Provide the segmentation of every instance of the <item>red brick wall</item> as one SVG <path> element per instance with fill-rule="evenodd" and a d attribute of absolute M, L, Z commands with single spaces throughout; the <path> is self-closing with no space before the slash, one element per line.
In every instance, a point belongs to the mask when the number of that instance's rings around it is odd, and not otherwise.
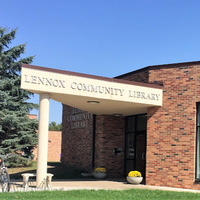
<path fill-rule="evenodd" d="M 148 112 L 147 149 L 146 174 L 146 181 L 147 185 L 153 185 L 177 187 L 185 188 L 200 189 L 200 184 L 194 184 L 195 178 L 195 160 L 196 126 L 196 102 L 200 101 L 200 66 L 194 65 L 186 65 L 182 66 L 180 63 L 180 66 L 167 66 L 160 68 L 154 68 L 150 69 L 149 81 L 151 82 L 158 81 L 163 82 L 163 106 L 159 108 L 150 108 Z"/>
<path fill-rule="evenodd" d="M 163 84 L 163 106 L 158 108 L 148 108 L 147 136 L 147 149 L 146 172 L 146 185 L 152 185 L 178 187 L 183 188 L 200 189 L 200 184 L 194 184 L 195 178 L 195 161 L 196 139 L 196 102 L 200 102 L 200 65 L 192 63 L 187 64 L 158 66 L 146 68 L 141 70 L 118 77 L 123 79 L 137 81 Z M 124 155 L 113 155 L 113 149 L 119 147 L 124 151 L 124 145 L 125 125 L 124 118 L 111 116 L 96 116 L 96 123 L 95 148 L 95 167 L 106 167 L 109 177 L 119 177 L 123 175 L 124 165 Z M 70 107 L 64 105 L 63 116 L 63 136 L 62 149 L 63 155 L 62 159 L 65 164 L 73 164 L 77 166 L 83 166 L 91 170 L 92 138 L 92 119 L 89 123 L 88 127 L 74 130 L 70 130 L 70 124 L 67 120 L 67 116 L 71 114 Z"/>
<path fill-rule="evenodd" d="M 93 118 L 92 114 L 85 112 L 77 111 L 73 108 L 69 106 L 65 105 L 63 105 L 63 119 L 62 126 L 63 124 L 62 139 L 62 164 L 69 166 L 71 166 L 84 169 L 88 171 L 91 171 L 92 167 L 92 163 L 93 131 Z"/>
<path fill-rule="evenodd" d="M 124 175 L 124 155 L 125 133 L 125 118 L 123 117 L 118 117 L 110 116 L 106 115 L 108 116 L 96 116 L 96 126 L 95 147 L 95 167 L 104 167 L 106 168 L 108 173 L 108 177 L 123 177 Z M 115 155 L 112 150 L 116 148 L 120 148 L 122 151 L 122 153 L 118 155 Z"/>
<path fill-rule="evenodd" d="M 124 161 L 124 149 L 125 125 L 125 121 L 124 117 L 104 116 L 96 116 L 96 121 L 95 144 L 95 156 L 93 161 L 94 163 L 94 168 L 99 167 L 105 167 L 108 173 L 108 177 L 122 177 L 124 173 L 124 167 L 123 169 Z M 63 108 L 63 126 L 62 149 L 62 162 L 64 165 L 82 168 L 90 172 L 93 170 L 92 162 L 93 144 L 93 119 L 92 115 L 88 120 L 88 126 L 84 128 L 79 128 L 73 129 L 73 123 L 80 121 L 76 119 L 73 120 L 72 116 L 76 116 L 77 113 L 73 114 L 72 107 L 64 105 Z M 114 148 L 121 148 L 122 152 L 120 155 L 116 155 L 112 152 Z M 85 114 L 89 114 L 88 112 L 82 112 Z"/>
<path fill-rule="evenodd" d="M 48 161 L 60 161 L 61 149 L 62 133 L 61 131 L 49 131 L 49 135 L 48 152 Z"/>
<path fill-rule="evenodd" d="M 132 72 L 122 75 L 118 77 L 117 78 L 126 80 L 139 82 L 148 83 L 149 77 L 149 73 L 148 69 L 144 69 L 142 70 L 138 70 L 134 72 Z"/>
<path fill-rule="evenodd" d="M 37 115 L 30 114 L 28 115 L 29 119 L 37 119 Z"/>
<path fill-rule="evenodd" d="M 62 132 L 60 131 L 49 131 L 48 140 L 48 161 L 50 161 L 59 162 L 60 160 L 61 148 Z M 37 160 L 37 148 L 35 148 L 33 152 L 34 156 L 34 160 Z"/>
<path fill-rule="evenodd" d="M 61 147 L 61 143 L 62 135 L 61 131 L 49 131 L 48 138 L 48 161 L 60 162 L 58 161 L 60 161 Z M 37 160 L 37 148 L 35 148 L 33 152 L 34 157 L 33 160 Z M 37 119 L 37 115 L 30 114 L 27 116 L 31 119 Z"/>
<path fill-rule="evenodd" d="M 146 82 L 163 84 L 163 106 L 159 108 L 149 108 L 148 112 L 147 139 L 147 149 L 146 172 L 146 184 L 150 185 L 167 186 L 196 189 L 200 189 L 200 185 L 194 183 L 195 179 L 195 174 L 196 128 L 196 102 L 200 102 L 200 66 L 193 63 L 184 64 L 168 65 L 158 67 L 156 66 L 147 68 L 121 76 L 122 79 Z"/>

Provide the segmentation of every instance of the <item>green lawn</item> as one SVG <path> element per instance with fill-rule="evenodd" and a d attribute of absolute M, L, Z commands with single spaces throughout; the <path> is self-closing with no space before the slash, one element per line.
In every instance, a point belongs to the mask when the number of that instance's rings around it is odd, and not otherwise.
<path fill-rule="evenodd" d="M 12 200 L 16 199 L 25 200 L 39 200 L 37 199 L 44 200 L 62 200 L 66 199 L 75 200 L 130 200 L 184 200 L 195 200 L 200 199 L 200 194 L 191 193 L 187 192 L 177 192 L 161 191 L 155 190 L 157 191 L 150 190 L 136 189 L 133 189 L 129 190 L 116 191 L 106 190 L 83 190 L 61 191 L 53 191 L 31 192 L 27 192 L 5 193 L 0 193 L 0 199 L 7 200 Z"/>

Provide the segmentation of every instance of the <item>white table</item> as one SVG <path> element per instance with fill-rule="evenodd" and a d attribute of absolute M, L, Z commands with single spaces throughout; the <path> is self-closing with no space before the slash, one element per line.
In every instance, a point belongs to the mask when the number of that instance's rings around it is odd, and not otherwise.
<path fill-rule="evenodd" d="M 28 184 L 30 176 L 31 177 L 36 177 L 36 174 L 34 173 L 24 173 L 22 174 L 21 174 L 23 178 L 23 187 L 25 190 L 29 188 L 29 184 Z M 45 188 L 52 189 L 52 185 L 51 183 L 53 175 L 54 174 L 48 173 L 47 174 L 46 179 L 42 182 L 40 187 L 43 188 Z"/>

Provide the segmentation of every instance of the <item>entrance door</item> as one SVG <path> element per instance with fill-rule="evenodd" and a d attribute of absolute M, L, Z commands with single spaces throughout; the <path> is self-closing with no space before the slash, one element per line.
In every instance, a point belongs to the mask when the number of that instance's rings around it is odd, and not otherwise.
<path fill-rule="evenodd" d="M 146 161 L 146 133 L 147 121 L 146 114 L 144 115 L 138 115 L 127 117 L 126 122 L 126 142 L 125 161 L 125 177 L 130 171 L 135 170 L 140 171 L 143 177 L 143 183 L 145 183 L 145 179 Z"/>

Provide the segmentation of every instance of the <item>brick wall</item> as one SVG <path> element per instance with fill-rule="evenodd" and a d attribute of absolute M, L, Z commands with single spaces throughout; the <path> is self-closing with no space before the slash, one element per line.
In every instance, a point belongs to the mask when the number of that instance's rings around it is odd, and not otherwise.
<path fill-rule="evenodd" d="M 178 64 L 150 67 L 120 76 L 119 78 L 136 81 L 163 84 L 163 106 L 159 108 L 149 108 L 148 111 L 147 138 L 147 149 L 146 172 L 146 184 L 149 185 L 168 186 L 175 187 L 196 189 L 200 189 L 200 185 L 194 183 L 195 179 L 196 130 L 196 102 L 200 102 L 200 65 L 196 63 L 182 63 Z"/>
<path fill-rule="evenodd" d="M 62 164 L 69 166 L 71 166 L 84 169 L 88 171 L 91 171 L 92 167 L 92 159 L 93 137 L 93 115 L 89 113 L 81 111 L 66 105 L 63 105 L 63 121 L 62 126 L 63 124 L 62 139 Z"/>
<path fill-rule="evenodd" d="M 146 69 L 140 70 L 139 70 L 132 72 L 116 77 L 117 78 L 126 80 L 139 82 L 148 83 L 149 77 L 149 72 L 147 67 Z"/>
<path fill-rule="evenodd" d="M 73 114 L 73 108 L 67 105 L 63 105 L 63 126 L 62 149 L 62 164 L 75 167 L 81 168 L 91 172 L 93 168 L 100 167 L 106 167 L 108 173 L 108 177 L 122 177 L 124 172 L 123 166 L 124 164 L 124 149 L 125 125 L 125 121 L 124 117 L 104 116 L 96 116 L 96 121 L 95 125 L 96 129 L 94 139 L 95 137 L 94 148 L 93 150 L 93 116 L 90 114 L 87 120 L 87 126 L 82 128 L 77 128 L 73 129 L 74 125 L 73 123 L 82 121 L 80 117 L 80 121 L 78 118 L 73 118 L 73 116 L 77 116 L 80 114 L 88 114 L 90 113 L 85 112 L 77 113 Z M 121 148 L 122 152 L 120 155 L 116 155 L 112 152 L 114 148 Z M 93 158 L 93 152 L 95 152 L 94 161 Z"/>
<path fill-rule="evenodd" d="M 49 131 L 48 149 L 48 161 L 60 161 L 61 155 L 61 146 L 62 136 L 62 132 L 60 131 Z"/>
<path fill-rule="evenodd" d="M 185 65 L 181 65 L 179 66 L 164 66 L 161 68 L 150 68 L 149 78 L 149 82 L 153 83 L 155 81 L 163 82 L 163 106 L 159 108 L 150 108 L 148 112 L 147 144 L 146 178 L 147 185 L 156 185 L 178 187 L 185 188 L 200 189 L 200 185 L 194 184 L 195 176 L 195 165 L 196 121 L 196 102 L 200 101 L 200 66 L 191 64 Z"/>
<path fill-rule="evenodd" d="M 107 116 L 96 116 L 96 126 L 95 147 L 95 167 L 104 167 L 106 168 L 108 173 L 108 177 L 123 177 L 124 175 L 124 156 L 125 134 L 125 118 L 123 117 L 119 117 L 111 116 L 105 115 Z M 119 148 L 122 150 L 122 154 L 116 155 L 112 152 L 115 148 Z"/>
<path fill-rule="evenodd" d="M 50 161 L 59 162 L 60 160 L 61 148 L 62 132 L 60 131 L 49 131 L 48 138 L 48 161 Z M 35 148 L 33 152 L 34 156 L 34 160 L 37 160 L 37 148 Z"/>
<path fill-rule="evenodd" d="M 48 136 L 48 161 L 60 162 L 61 146 L 62 135 L 61 131 L 49 131 Z M 33 160 L 37 160 L 37 149 L 36 147 L 33 151 L 34 158 L 33 159 Z M 30 114 L 27 116 L 31 119 L 37 119 L 37 115 Z"/>
<path fill-rule="evenodd" d="M 28 118 L 31 119 L 37 119 L 37 115 L 32 114 L 28 114 Z"/>
<path fill-rule="evenodd" d="M 194 184 L 195 178 L 196 129 L 196 102 L 200 102 L 200 65 L 196 63 L 181 63 L 183 64 L 165 65 L 161 66 L 149 67 L 117 77 L 123 79 L 142 82 L 157 83 L 163 85 L 163 107 L 153 107 L 148 109 L 147 136 L 146 180 L 146 185 L 152 185 L 178 187 L 183 188 L 200 189 L 200 184 Z M 113 149 L 119 147 L 124 151 L 125 121 L 123 117 L 105 116 L 96 116 L 95 152 L 94 167 L 107 167 L 109 177 L 119 177 L 123 175 L 124 169 L 124 154 L 118 155 L 113 155 Z M 87 128 L 72 130 L 70 128 L 71 124 L 67 118 L 72 112 L 71 107 L 63 106 L 63 113 L 63 136 L 62 149 L 63 155 L 62 159 L 65 164 L 72 164 L 78 166 L 83 166 L 91 170 L 92 140 L 92 120 L 90 120 Z"/>

